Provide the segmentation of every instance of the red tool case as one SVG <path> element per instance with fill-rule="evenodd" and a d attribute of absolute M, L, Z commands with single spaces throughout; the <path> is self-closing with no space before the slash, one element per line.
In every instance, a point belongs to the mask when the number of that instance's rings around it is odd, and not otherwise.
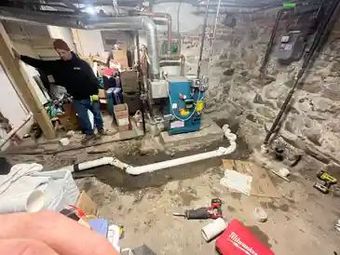
<path fill-rule="evenodd" d="M 216 243 L 216 250 L 222 255 L 274 255 L 274 252 L 260 242 L 254 234 L 239 221 L 234 219 L 229 222 L 227 229 L 222 233 L 222 235 L 217 238 Z"/>

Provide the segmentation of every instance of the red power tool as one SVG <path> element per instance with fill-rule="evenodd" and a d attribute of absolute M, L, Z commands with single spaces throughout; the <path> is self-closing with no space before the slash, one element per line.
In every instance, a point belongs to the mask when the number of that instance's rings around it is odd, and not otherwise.
<path fill-rule="evenodd" d="M 208 207 L 203 207 L 196 209 L 187 210 L 183 213 L 173 213 L 174 216 L 180 216 L 184 217 L 189 220 L 192 219 L 216 219 L 221 217 L 222 219 L 222 208 L 221 210 L 222 203 L 221 199 L 217 198 L 215 198 L 211 200 L 211 205 Z"/>

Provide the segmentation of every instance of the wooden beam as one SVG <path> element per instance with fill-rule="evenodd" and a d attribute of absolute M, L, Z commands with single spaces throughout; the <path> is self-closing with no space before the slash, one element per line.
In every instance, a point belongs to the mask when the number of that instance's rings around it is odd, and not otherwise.
<path fill-rule="evenodd" d="M 47 139 L 51 139 L 55 137 L 55 131 L 48 115 L 42 104 L 39 99 L 33 87 L 30 83 L 25 73 L 20 65 L 19 60 L 14 57 L 11 51 L 10 46 L 6 43 L 5 32 L 1 29 L 0 40 L 0 56 L 4 69 L 23 99 L 30 110 L 33 114 L 34 119 L 35 119 L 42 130 L 44 134 Z"/>

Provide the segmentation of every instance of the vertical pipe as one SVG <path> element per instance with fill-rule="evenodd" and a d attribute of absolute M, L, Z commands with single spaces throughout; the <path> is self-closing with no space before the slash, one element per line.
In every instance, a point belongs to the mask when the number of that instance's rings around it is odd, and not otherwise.
<path fill-rule="evenodd" d="M 213 36 L 211 42 L 209 56 L 209 58 L 211 58 L 213 51 L 213 46 L 216 34 L 217 26 L 219 15 L 221 3 L 221 0 L 219 0 L 217 8 L 215 20 L 213 32 Z"/>
<path fill-rule="evenodd" d="M 168 27 L 168 48 L 167 52 L 169 56 L 171 54 L 171 50 L 172 36 L 172 18 L 170 14 L 167 14 L 166 16 L 168 20 L 167 19 Z"/>
<path fill-rule="evenodd" d="M 151 59 L 152 79 L 158 79 L 160 76 L 159 64 L 159 60 L 157 42 L 157 32 L 155 24 L 152 19 L 143 16 L 141 21 L 143 26 L 142 26 L 147 33 L 148 43 L 148 52 L 150 57 L 151 55 Z"/>
<path fill-rule="evenodd" d="M 168 56 L 171 52 L 170 49 L 171 48 L 172 34 L 172 19 L 171 15 L 167 13 L 151 12 L 145 12 L 135 11 L 131 13 L 134 15 L 141 16 L 145 16 L 155 18 L 159 18 L 166 19 L 167 21 L 167 42 L 167 52 Z"/>
<path fill-rule="evenodd" d="M 209 10 L 210 0 L 207 0 L 207 3 L 205 15 L 203 27 L 202 31 L 201 44 L 199 56 L 197 72 L 197 78 L 199 78 L 200 77 L 201 67 L 202 58 L 204 45 L 206 31 L 208 15 Z"/>
<path fill-rule="evenodd" d="M 260 74 L 263 75 L 265 74 L 265 70 L 272 50 L 272 47 L 274 43 L 274 41 L 281 17 L 284 12 L 283 10 L 279 10 L 277 14 L 277 15 L 274 26 L 273 27 L 270 39 L 267 45 L 267 47 L 259 72 L 260 70 Z"/>
<path fill-rule="evenodd" d="M 144 101 L 143 97 L 144 91 L 141 81 L 141 77 L 140 76 L 141 72 L 140 63 L 140 56 L 139 39 L 139 33 L 140 32 L 136 31 L 136 40 L 137 54 L 138 62 L 137 60 L 138 77 L 138 81 L 139 89 L 140 99 L 142 102 L 141 106 L 142 118 L 143 131 L 144 135 L 146 134 L 145 117 L 144 105 Z"/>
<path fill-rule="evenodd" d="M 180 9 L 182 4 L 182 0 L 181 0 L 178 5 L 177 10 L 177 16 L 176 14 L 177 22 L 177 36 L 179 36 L 180 32 L 180 20 L 179 22 L 180 18 L 179 19 L 180 15 Z"/>
<path fill-rule="evenodd" d="M 180 74 L 181 76 L 185 76 L 185 56 L 183 55 L 180 56 L 181 60 L 181 67 Z"/>

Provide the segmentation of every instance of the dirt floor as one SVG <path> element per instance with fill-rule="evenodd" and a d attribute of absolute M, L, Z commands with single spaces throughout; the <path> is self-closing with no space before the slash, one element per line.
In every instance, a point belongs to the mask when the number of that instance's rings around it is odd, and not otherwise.
<path fill-rule="evenodd" d="M 262 198 L 232 193 L 218 183 L 223 174 L 223 170 L 221 166 L 221 159 L 214 159 L 206 161 L 162 171 L 155 174 L 147 174 L 135 177 L 126 175 L 109 167 L 103 167 L 89 171 L 94 177 L 81 178 L 77 182 L 80 189 L 84 189 L 99 204 L 101 216 L 109 219 L 114 223 L 123 225 L 125 229 L 125 236 L 121 242 L 121 246 L 131 248 L 146 244 L 158 254 L 215 254 L 214 242 L 206 243 L 201 236 L 200 229 L 210 221 L 205 220 L 197 221 L 188 221 L 182 218 L 173 217 L 171 212 L 180 212 L 186 209 L 204 206 L 209 204 L 211 198 L 218 197 L 224 201 L 223 210 L 226 221 L 235 218 L 240 220 L 247 226 L 266 244 L 277 254 L 291 255 L 298 254 L 318 255 L 323 254 L 340 254 L 340 248 L 339 241 L 340 233 L 335 231 L 334 224 L 340 216 L 340 199 L 331 195 L 324 195 L 312 188 L 313 183 L 304 179 L 301 175 L 295 175 L 290 184 L 272 175 L 271 177 L 282 198 L 277 199 Z M 269 216 L 266 223 L 258 223 L 253 216 L 253 209 L 259 206 L 263 207 Z M 141 164 L 155 159 L 157 156 L 143 156 L 143 161 L 136 157 L 130 158 L 130 162 Z M 244 158 L 248 155 L 243 151 L 237 151 L 230 158 Z M 238 150 L 245 150 L 240 146 Z"/>
<path fill-rule="evenodd" d="M 317 255 L 328 255 L 340 254 L 339 234 L 334 227 L 335 223 L 340 217 L 340 199 L 331 194 L 323 195 L 312 187 L 315 179 L 306 177 L 302 172 L 295 172 L 289 183 L 282 180 L 274 175 L 270 176 L 281 197 L 277 199 L 242 195 L 238 193 L 232 193 L 219 183 L 224 171 L 222 167 L 221 157 L 192 164 L 138 176 L 130 176 L 110 166 L 101 167 L 82 172 L 74 175 L 80 190 L 85 190 L 94 201 L 98 204 L 100 216 L 108 219 L 113 223 L 123 225 L 125 230 L 125 235 L 120 244 L 124 248 L 128 247 L 133 248 L 145 244 L 158 254 L 174 255 L 181 254 L 215 254 L 214 241 L 206 243 L 201 236 L 200 229 L 210 220 L 190 221 L 172 216 L 172 212 L 181 212 L 186 209 L 207 206 L 212 198 L 219 197 L 224 201 L 223 208 L 223 214 L 227 221 L 233 218 L 239 219 L 247 226 L 266 244 L 277 254 L 288 255 L 302 254 Z M 155 142 L 151 136 L 146 138 L 112 143 L 94 147 L 52 155 L 13 155 L 9 157 L 11 163 L 33 161 L 44 164 L 45 169 L 54 169 L 61 166 L 105 156 L 114 155 L 126 162 L 135 165 L 140 165 L 213 149 L 223 144 L 215 144 L 186 152 L 166 151 L 160 149 L 156 146 L 146 151 L 141 149 L 145 139 Z M 247 159 L 251 156 L 246 144 L 238 139 L 238 146 L 236 151 L 226 158 L 239 159 Z M 253 215 L 253 209 L 260 206 L 268 213 L 268 220 L 264 223 L 257 222 Z M 307 165 L 302 161 L 297 164 L 303 168 Z"/>

